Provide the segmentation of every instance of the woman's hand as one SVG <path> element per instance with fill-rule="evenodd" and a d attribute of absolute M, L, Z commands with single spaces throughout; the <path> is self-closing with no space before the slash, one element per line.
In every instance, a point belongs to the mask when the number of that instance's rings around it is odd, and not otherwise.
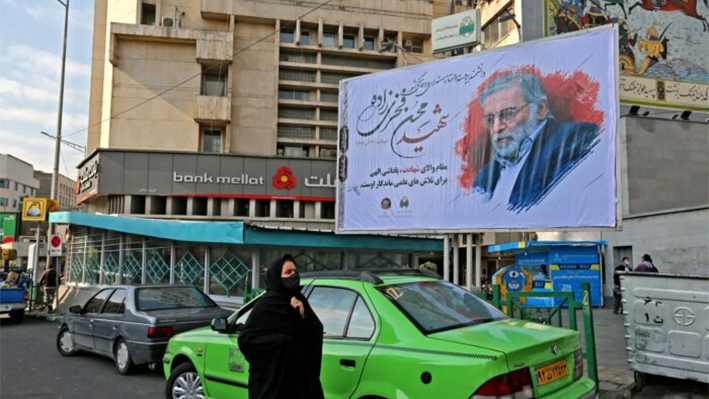
<path fill-rule="evenodd" d="M 305 312 L 303 303 L 295 297 L 291 297 L 291 306 L 295 309 L 299 311 L 302 320 L 304 317 L 304 312 Z"/>

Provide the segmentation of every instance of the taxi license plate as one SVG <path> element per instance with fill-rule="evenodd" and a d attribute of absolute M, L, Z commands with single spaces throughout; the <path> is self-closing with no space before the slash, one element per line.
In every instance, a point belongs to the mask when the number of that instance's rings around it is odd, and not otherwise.
<path fill-rule="evenodd" d="M 11 306 L 9 305 L 0 305 L 0 311 L 9 311 L 11 310 Z"/>
<path fill-rule="evenodd" d="M 544 385 L 557 380 L 568 375 L 569 373 L 566 360 L 562 360 L 537 369 L 536 370 L 536 374 L 539 385 Z"/>

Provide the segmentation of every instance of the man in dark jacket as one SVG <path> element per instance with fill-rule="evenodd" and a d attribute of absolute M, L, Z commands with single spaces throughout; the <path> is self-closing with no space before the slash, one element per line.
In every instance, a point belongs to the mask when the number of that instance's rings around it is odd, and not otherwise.
<path fill-rule="evenodd" d="M 508 209 L 519 212 L 527 210 L 538 203 L 572 170 L 587 156 L 598 142 L 599 127 L 592 123 L 566 123 L 555 120 L 548 107 L 547 94 L 539 78 L 533 74 L 524 72 L 514 72 L 502 76 L 490 83 L 480 96 L 480 102 L 485 113 L 484 117 L 494 150 L 493 159 L 480 170 L 473 184 L 474 190 L 496 200 L 505 201 Z"/>
<path fill-rule="evenodd" d="M 44 294 L 44 301 L 46 306 L 49 311 L 52 311 L 53 307 L 52 305 L 56 291 L 57 287 L 57 275 L 53 265 L 51 263 L 45 270 L 41 278 L 40 277 L 39 285 L 42 286 Z"/>
<path fill-rule="evenodd" d="M 622 313 L 622 299 L 619 272 L 629 272 L 633 270 L 630 266 L 630 262 L 628 257 L 624 257 L 622 260 L 622 263 L 615 268 L 613 279 L 614 283 L 613 294 L 614 298 L 614 302 L 613 313 L 616 314 Z"/>
<path fill-rule="evenodd" d="M 635 266 L 634 270 L 632 271 L 639 272 L 653 272 L 657 273 L 658 269 L 654 266 L 652 259 L 649 254 L 644 254 L 642 257 L 642 262 Z"/>

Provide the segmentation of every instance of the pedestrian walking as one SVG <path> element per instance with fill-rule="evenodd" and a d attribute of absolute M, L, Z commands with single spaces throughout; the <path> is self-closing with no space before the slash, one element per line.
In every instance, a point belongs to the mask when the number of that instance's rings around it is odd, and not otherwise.
<path fill-rule="evenodd" d="M 614 283 L 613 293 L 614 299 L 613 314 L 622 314 L 622 299 L 619 272 L 630 272 L 633 270 L 630 265 L 630 261 L 628 257 L 623 257 L 622 263 L 615 268 L 613 279 Z"/>
<path fill-rule="evenodd" d="M 320 377 L 323 336 L 323 325 L 313 311 L 307 300 L 301 292 L 300 279 L 293 256 L 286 255 L 271 264 L 266 273 L 267 292 L 256 303 L 238 337 L 238 345 L 249 364 L 249 399 L 324 399 Z"/>
<path fill-rule="evenodd" d="M 57 287 L 57 277 L 55 269 L 54 271 L 54 267 L 51 263 L 45 270 L 40 279 L 39 284 L 43 289 L 45 306 L 50 312 L 53 310 L 52 304 L 53 302 Z"/>
<path fill-rule="evenodd" d="M 642 257 L 642 262 L 635 266 L 636 267 L 632 271 L 639 272 L 655 272 L 655 273 L 659 272 L 658 270 L 653 263 L 652 259 L 649 254 L 644 254 Z"/>

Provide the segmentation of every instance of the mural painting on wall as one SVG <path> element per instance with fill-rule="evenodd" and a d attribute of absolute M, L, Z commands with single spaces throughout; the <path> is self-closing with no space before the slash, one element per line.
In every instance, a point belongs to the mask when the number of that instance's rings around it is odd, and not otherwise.
<path fill-rule="evenodd" d="M 667 108 L 709 111 L 709 50 L 709 21 L 709 0 L 546 0 L 546 35 L 561 34 L 613 23 L 618 25 L 619 43 L 620 100 L 626 104 L 650 105 Z"/>

